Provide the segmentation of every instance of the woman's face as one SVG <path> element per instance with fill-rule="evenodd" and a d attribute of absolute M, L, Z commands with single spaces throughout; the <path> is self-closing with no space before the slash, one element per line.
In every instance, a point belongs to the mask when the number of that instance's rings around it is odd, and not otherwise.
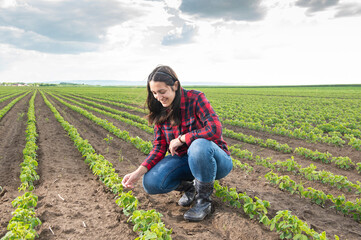
<path fill-rule="evenodd" d="M 150 90 L 156 100 L 157 100 L 161 103 L 163 107 L 169 107 L 172 103 L 175 97 L 177 89 L 178 89 L 178 82 L 175 82 L 174 86 L 169 86 L 163 82 L 155 81 L 150 81 L 149 84 Z"/>

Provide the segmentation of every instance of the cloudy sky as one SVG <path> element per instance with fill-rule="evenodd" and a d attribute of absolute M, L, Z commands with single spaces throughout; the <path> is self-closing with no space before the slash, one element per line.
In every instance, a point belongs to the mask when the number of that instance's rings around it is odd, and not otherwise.
<path fill-rule="evenodd" d="M 146 81 L 148 74 L 159 64 L 169 65 L 176 71 L 182 83 L 193 82 L 205 83 L 212 82 L 245 85 L 348 84 L 361 82 L 360 64 L 361 60 L 361 0 L 180 0 L 5 0 L 0 0 L 0 82 L 11 82 L 15 81 L 34 82 L 77 80 L 109 80 Z"/>

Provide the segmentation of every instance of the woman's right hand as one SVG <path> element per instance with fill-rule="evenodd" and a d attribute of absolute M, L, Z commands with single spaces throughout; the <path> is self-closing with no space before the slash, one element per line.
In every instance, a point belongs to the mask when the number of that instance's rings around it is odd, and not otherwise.
<path fill-rule="evenodd" d="M 123 177 L 122 183 L 123 187 L 128 188 L 134 188 L 135 183 L 147 172 L 147 168 L 143 166 L 140 166 L 138 169 L 131 173 L 127 174 Z"/>

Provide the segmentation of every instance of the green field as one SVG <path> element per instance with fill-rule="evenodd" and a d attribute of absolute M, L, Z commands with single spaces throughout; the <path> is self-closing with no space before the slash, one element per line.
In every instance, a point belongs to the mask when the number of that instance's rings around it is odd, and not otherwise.
<path fill-rule="evenodd" d="M 81 226 L 86 221 L 94 225 L 93 231 L 106 233 L 103 237 L 112 238 L 113 234 L 105 224 L 94 222 L 98 215 L 92 214 L 91 208 L 101 209 L 107 217 L 107 211 L 119 213 L 118 231 L 125 231 L 125 239 L 157 235 L 161 239 L 202 239 L 206 231 L 209 239 L 224 238 L 239 239 L 243 233 L 232 235 L 235 228 L 250 228 L 245 234 L 251 239 L 359 239 L 361 218 L 361 178 L 361 86 L 350 86 L 286 87 L 183 87 L 203 91 L 222 122 L 224 139 L 228 143 L 234 163 L 234 168 L 230 175 L 215 184 L 214 198 L 217 208 L 213 216 L 201 223 L 202 231 L 193 231 L 190 238 L 188 227 L 196 226 L 182 221 L 182 211 L 174 204 L 175 193 L 149 197 L 140 186 L 133 193 L 123 190 L 120 183 L 122 176 L 140 164 L 152 148 L 153 128 L 147 124 L 145 107 L 146 87 L 95 87 L 91 86 L 41 87 L 0 87 L 0 134 L 9 140 L 0 142 L 0 200 L 7 203 L 0 206 L 1 220 L 0 237 L 24 234 L 42 239 L 55 239 L 47 227 L 52 226 L 62 239 L 80 235 L 80 230 L 65 231 L 77 222 Z M 96 194 L 98 187 L 92 186 L 87 179 L 92 173 L 105 185 L 107 197 L 97 196 L 103 202 L 100 207 L 97 200 L 88 199 L 86 204 L 81 202 L 86 193 L 81 189 L 89 189 Z M 65 215 L 48 214 L 50 204 L 54 209 L 52 196 L 65 191 L 70 203 L 78 204 L 80 214 L 73 215 L 66 206 L 56 205 L 57 210 Z M 89 164 L 90 170 L 78 176 L 82 164 Z M 72 179 L 74 193 L 70 192 L 66 179 Z M 149 217 L 150 222 L 136 222 L 143 217 Z M 87 220 L 78 217 L 89 212 Z M 68 218 L 70 222 L 61 222 L 61 218 Z M 21 154 L 23 159 L 10 158 Z M 143 216 L 127 222 L 133 216 Z M 79 165 L 78 159 L 82 159 L 86 162 Z M 18 210 L 12 216 L 13 206 Z M 142 229 L 133 227 L 145 224 Z M 88 203 L 90 209 L 83 209 Z M 92 228 L 87 229 L 91 235 Z M 67 171 L 60 170 L 69 167 Z M 9 146 L 8 142 L 15 142 Z M 128 230 L 134 228 L 134 232 Z"/>

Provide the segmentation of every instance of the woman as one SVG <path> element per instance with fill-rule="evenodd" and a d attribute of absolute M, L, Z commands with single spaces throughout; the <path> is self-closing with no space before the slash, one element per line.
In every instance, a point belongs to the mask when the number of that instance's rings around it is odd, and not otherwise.
<path fill-rule="evenodd" d="M 177 204 L 183 206 L 190 206 L 195 199 L 195 205 L 184 214 L 185 219 L 191 221 L 202 221 L 211 211 L 211 196 L 215 179 L 220 179 L 228 175 L 232 168 L 232 161 L 226 143 L 222 137 L 222 127 L 218 117 L 203 93 L 195 90 L 186 90 L 182 88 L 175 72 L 169 66 L 157 66 L 148 77 L 147 86 L 148 95 L 147 102 L 149 111 L 148 118 L 149 124 L 154 124 L 154 139 L 152 151 L 137 170 L 124 176 L 122 183 L 125 188 L 133 188 L 135 183 L 143 176 L 143 187 L 148 194 L 158 194 L 165 193 L 175 190 L 185 192 Z M 165 156 L 168 150 L 169 155 Z"/>

